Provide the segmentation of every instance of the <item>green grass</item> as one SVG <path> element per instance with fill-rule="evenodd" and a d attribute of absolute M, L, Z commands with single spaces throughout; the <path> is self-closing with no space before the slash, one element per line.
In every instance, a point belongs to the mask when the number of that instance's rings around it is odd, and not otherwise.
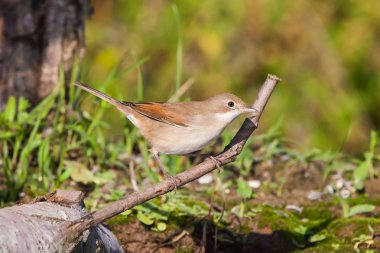
<path fill-rule="evenodd" d="M 163 233 L 185 227 L 188 232 L 195 237 L 199 227 L 211 226 L 222 232 L 215 240 L 221 245 L 234 244 L 249 248 L 246 236 L 250 233 L 265 233 L 278 236 L 292 252 L 327 252 L 331 251 L 352 252 L 362 249 L 380 229 L 379 215 L 375 212 L 380 200 L 362 193 L 366 181 L 379 178 L 379 137 L 376 131 L 364 131 L 370 147 L 362 155 L 352 156 L 344 153 L 344 147 L 356 133 L 352 118 L 357 114 L 358 99 L 351 94 L 339 93 L 336 99 L 344 109 L 332 105 L 328 83 L 334 83 L 309 71 L 316 66 L 305 67 L 294 52 L 282 52 L 276 43 L 269 38 L 271 47 L 263 62 L 253 72 L 260 76 L 268 72 L 280 73 L 289 86 L 277 88 L 282 92 L 275 92 L 263 117 L 264 127 L 260 126 L 261 133 L 250 138 L 241 154 L 221 172 L 212 172 L 213 182 L 202 186 L 195 182 L 177 191 L 143 204 L 125 212 L 109 222 L 111 226 L 127 225 L 136 220 L 153 233 Z M 34 109 L 24 98 L 10 98 L 4 111 L 0 113 L 0 206 L 11 205 L 25 196 L 34 197 L 58 189 L 80 189 L 88 193 L 85 203 L 90 211 L 127 196 L 134 189 L 133 180 L 141 190 L 163 180 L 150 154 L 148 144 L 125 117 L 109 120 L 110 105 L 67 84 L 61 68 L 59 86 Z M 230 3 L 227 7 L 216 5 L 211 9 L 208 3 L 173 2 L 163 7 L 163 15 L 156 26 L 168 28 L 153 31 L 149 24 L 139 19 L 136 9 L 146 10 L 152 7 L 130 2 L 122 4 L 136 11 L 125 18 L 136 27 L 136 32 L 151 32 L 140 42 L 131 36 L 132 49 L 142 42 L 148 53 L 137 50 L 121 50 L 122 46 L 109 43 L 109 53 L 99 59 L 92 55 L 85 60 L 94 59 L 93 65 L 85 64 L 79 72 L 79 60 L 76 56 L 70 83 L 79 78 L 107 93 L 117 93 L 116 98 L 140 101 L 154 97 L 163 100 L 171 96 L 169 91 L 177 91 L 187 76 L 198 75 L 201 82 L 192 95 L 215 93 L 231 89 L 252 99 L 256 93 L 248 66 L 254 66 L 252 59 L 263 61 L 260 56 L 244 58 L 246 53 L 235 49 L 248 43 L 244 32 L 234 29 L 240 24 L 253 25 L 259 34 L 261 29 L 271 31 L 277 36 L 281 27 L 282 12 L 267 5 L 260 6 L 270 18 L 258 17 L 260 30 L 250 22 L 249 16 L 241 13 L 252 11 Z M 313 172 L 313 165 L 321 169 L 321 186 L 313 190 L 324 192 L 327 183 L 334 191 L 320 200 L 301 203 L 302 211 L 296 212 L 288 209 L 281 201 L 293 202 L 298 200 L 290 190 L 301 191 L 302 180 L 308 180 L 307 175 L 298 182 L 288 175 L 294 168 L 304 175 Z M 199 161 L 176 156 L 161 156 L 171 174 L 177 174 Z M 342 55 L 344 63 L 352 68 L 348 79 L 361 83 L 365 80 L 361 67 L 352 66 L 352 62 L 360 61 L 366 55 L 360 52 L 355 56 Z M 330 148 L 310 148 L 298 139 L 284 138 L 290 130 L 297 127 L 306 131 L 313 143 Z M 356 190 L 344 198 L 334 178 L 338 174 Z M 226 131 L 216 145 L 205 151 L 221 151 L 234 135 L 234 131 Z M 375 101 L 378 96 L 374 87 L 370 92 L 361 90 L 363 97 Z M 332 42 L 340 45 L 336 37 L 344 35 L 330 31 L 334 36 L 322 42 L 322 48 Z M 260 189 L 254 189 L 248 184 L 251 179 L 260 179 Z M 285 67 L 294 64 L 301 69 L 296 74 Z M 117 138 L 107 133 L 117 132 L 115 121 L 122 129 Z M 347 89 L 352 92 L 358 91 L 354 82 L 350 81 Z M 268 175 L 258 174 L 263 165 Z M 284 40 L 280 42 L 291 46 L 293 41 Z M 120 95 L 124 86 L 129 88 L 127 93 Z M 207 25 L 204 20 L 211 19 L 215 22 Z M 91 43 L 96 33 L 88 35 Z M 312 55 L 312 62 L 319 62 L 317 57 Z M 371 73 L 372 80 L 376 80 L 377 74 Z M 376 120 L 368 113 L 366 119 Z M 356 19 L 362 15 L 350 14 Z M 303 44 L 295 43 L 297 50 Z M 313 108 L 315 117 L 307 108 Z M 241 37 L 234 39 L 234 32 Z M 125 84 L 122 88 L 115 84 Z M 371 246 L 366 252 L 372 252 Z M 135 178 L 130 175 L 133 170 Z"/>
<path fill-rule="evenodd" d="M 324 181 L 328 182 L 332 175 L 343 172 L 345 179 L 355 184 L 359 178 L 362 186 L 365 180 L 378 177 L 378 135 L 372 131 L 369 151 L 365 152 L 361 159 L 327 151 L 313 150 L 306 153 L 296 152 L 288 147 L 289 141 L 281 138 L 280 121 L 261 135 L 255 135 L 247 141 L 247 145 L 236 161 L 226 166 L 222 173 L 214 172 L 212 184 L 203 186 L 199 185 L 181 189 L 175 194 L 169 194 L 165 197 L 155 199 L 125 212 L 109 222 L 111 226 L 119 226 L 137 220 L 153 232 L 158 233 L 184 226 L 195 233 L 200 223 L 188 224 L 195 218 L 213 225 L 222 231 L 229 230 L 237 235 L 231 239 L 221 237 L 219 243 L 232 242 L 245 246 L 245 235 L 252 230 L 249 220 L 256 220 L 260 228 L 269 226 L 272 231 L 280 231 L 280 236 L 288 241 L 287 247 L 303 251 L 335 248 L 356 250 L 359 246 L 369 242 L 370 232 L 364 228 L 349 237 L 342 237 L 335 235 L 343 228 L 341 224 L 362 227 L 363 222 L 378 232 L 379 222 L 377 217 L 362 218 L 367 214 L 374 215 L 374 209 L 377 204 L 376 200 L 369 199 L 364 195 L 356 199 L 352 197 L 345 199 L 338 194 L 323 205 L 309 203 L 301 213 L 295 213 L 280 205 L 252 203 L 260 192 L 272 192 L 279 198 L 286 197 L 288 180 L 286 176 L 274 177 L 273 182 L 268 184 L 262 181 L 263 186 L 259 190 L 251 188 L 248 183 L 256 166 L 269 162 L 275 164 L 284 157 L 287 159 L 284 166 L 277 168 L 279 172 L 292 168 L 318 162 L 324 164 L 322 171 Z M 117 140 L 108 140 L 104 133 L 109 126 L 103 119 L 108 105 L 92 97 L 87 98 L 93 103 L 91 112 L 81 108 L 81 104 L 86 98 L 71 86 L 66 90 L 62 80 L 60 86 L 35 108 L 31 108 L 26 100 L 10 98 L 7 106 L 0 116 L 0 178 L 3 182 L 0 193 L 1 205 L 8 205 L 18 200 L 25 194 L 31 197 L 44 194 L 58 188 L 68 189 L 73 187 L 77 189 L 87 189 L 89 194 L 85 201 L 88 209 L 93 210 L 110 202 L 125 197 L 132 188 L 130 173 L 131 164 L 136 175 L 135 179 L 140 190 L 163 179 L 150 156 L 147 143 L 128 122 L 124 120 L 124 137 Z M 192 162 L 188 159 L 176 156 L 163 156 L 162 159 L 171 173 L 175 174 L 191 166 Z M 216 146 L 214 150 L 222 150 L 232 137 L 232 132 L 227 131 Z M 241 218 L 242 224 L 238 231 L 231 227 L 231 216 Z M 126 73 L 119 69 L 111 74 L 104 86 Z M 235 200 L 225 202 L 225 190 L 236 194 Z M 138 71 L 144 60 L 140 60 L 125 71 Z M 69 92 L 70 96 L 69 102 L 65 101 L 65 92 Z M 331 208 L 336 209 L 335 214 L 329 213 Z M 211 206 L 218 206 L 217 210 Z"/>

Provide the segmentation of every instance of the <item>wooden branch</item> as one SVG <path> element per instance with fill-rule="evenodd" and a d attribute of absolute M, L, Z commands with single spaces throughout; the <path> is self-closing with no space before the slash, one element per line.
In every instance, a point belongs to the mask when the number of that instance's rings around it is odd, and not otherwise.
<path fill-rule="evenodd" d="M 66 242 L 62 243 L 69 243 L 91 227 L 117 215 L 135 206 L 143 203 L 154 198 L 174 190 L 173 185 L 170 180 L 165 180 L 151 187 L 139 192 L 135 192 L 129 195 L 124 199 L 114 202 L 107 206 L 74 221 L 63 224 L 62 231 L 68 231 L 72 238 L 66 238 Z M 258 122 L 269 99 L 276 85 L 280 80 L 279 78 L 273 75 L 269 75 L 260 90 L 257 98 L 253 105 L 253 108 L 257 109 L 258 113 L 254 115 L 249 115 L 231 142 L 222 153 L 215 157 L 223 165 L 235 160 L 240 153 L 247 140 L 255 129 L 258 127 Z M 182 186 L 201 177 L 206 174 L 216 169 L 216 163 L 210 159 L 207 159 L 201 163 L 175 176 L 178 187 Z M 61 239 L 64 237 L 56 238 Z"/>

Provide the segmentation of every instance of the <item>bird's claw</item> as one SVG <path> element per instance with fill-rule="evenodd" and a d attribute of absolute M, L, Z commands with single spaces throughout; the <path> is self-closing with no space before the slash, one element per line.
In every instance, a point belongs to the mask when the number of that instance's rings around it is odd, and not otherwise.
<path fill-rule="evenodd" d="M 169 180 L 174 189 L 175 194 L 176 193 L 178 186 L 177 182 L 175 177 L 168 173 L 164 173 L 166 179 Z"/>
<path fill-rule="evenodd" d="M 213 156 L 209 156 L 208 159 L 210 159 L 212 162 L 213 160 L 213 162 L 217 168 L 220 168 L 222 166 L 222 162 Z"/>

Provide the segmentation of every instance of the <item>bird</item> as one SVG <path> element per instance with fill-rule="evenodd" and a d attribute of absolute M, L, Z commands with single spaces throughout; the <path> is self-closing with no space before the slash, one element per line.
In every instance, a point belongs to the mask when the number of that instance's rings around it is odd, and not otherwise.
<path fill-rule="evenodd" d="M 229 93 L 224 93 L 216 95 L 202 101 L 178 102 L 169 103 L 167 102 L 144 102 L 140 103 L 119 101 L 97 90 L 77 81 L 73 84 L 78 87 L 113 105 L 130 120 L 133 125 L 139 129 L 139 133 L 147 140 L 150 145 L 150 150 L 157 162 L 163 174 L 173 182 L 175 190 L 178 188 L 174 177 L 166 171 L 165 167 L 159 157 L 160 154 L 175 155 L 187 155 L 199 151 L 216 140 L 227 126 L 236 118 L 243 113 L 257 113 L 257 110 L 246 105 L 241 99 L 234 95 Z M 210 156 L 212 160 L 217 162 L 215 158 Z"/>

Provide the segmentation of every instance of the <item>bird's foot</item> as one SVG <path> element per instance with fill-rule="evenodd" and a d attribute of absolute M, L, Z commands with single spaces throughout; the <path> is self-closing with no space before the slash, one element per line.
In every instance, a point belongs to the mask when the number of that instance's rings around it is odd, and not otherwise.
<path fill-rule="evenodd" d="M 210 155 L 208 158 L 209 159 L 214 163 L 217 168 L 218 168 L 219 172 L 221 171 L 222 162 L 213 156 Z"/>
<path fill-rule="evenodd" d="M 172 175 L 166 171 L 163 171 L 164 173 L 165 178 L 170 181 L 170 182 L 174 189 L 175 194 L 176 193 L 178 186 L 175 176 Z"/>

